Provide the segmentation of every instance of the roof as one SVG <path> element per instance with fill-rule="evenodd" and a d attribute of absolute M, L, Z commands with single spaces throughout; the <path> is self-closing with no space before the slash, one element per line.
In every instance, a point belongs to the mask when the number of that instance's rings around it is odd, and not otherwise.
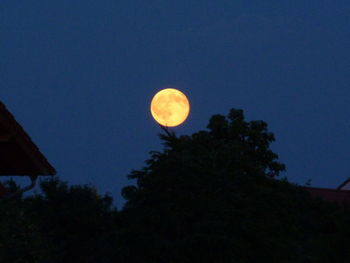
<path fill-rule="evenodd" d="M 15 119 L 13 115 L 8 111 L 4 104 L 0 100 L 0 176 L 11 175 L 55 175 L 56 171 L 41 152 L 21 126 Z"/>
<path fill-rule="evenodd" d="M 342 190 L 350 190 L 350 178 L 349 178 L 340 185 L 339 185 L 337 189 Z"/>
<path fill-rule="evenodd" d="M 312 197 L 316 198 L 319 197 L 327 201 L 338 202 L 338 203 L 345 202 L 349 202 L 350 204 L 350 192 L 349 190 L 331 189 L 325 188 L 321 188 L 305 187 L 304 189 L 310 193 Z"/>

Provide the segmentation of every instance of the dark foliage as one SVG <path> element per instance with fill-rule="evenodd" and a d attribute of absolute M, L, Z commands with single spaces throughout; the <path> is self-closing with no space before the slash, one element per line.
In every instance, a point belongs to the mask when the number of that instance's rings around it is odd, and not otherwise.
<path fill-rule="evenodd" d="M 245 121 L 242 111 L 232 109 L 227 117 L 216 115 L 211 118 L 207 130 L 180 137 L 165 129 L 166 133 L 160 135 L 164 145 L 163 152 L 151 152 L 151 156 L 142 170 L 135 170 L 128 176 L 137 181 L 137 185 L 123 188 L 123 195 L 127 201 L 123 209 L 118 212 L 112 206 L 112 199 L 108 195 L 100 196 L 92 186 L 70 186 L 57 179 L 40 182 L 41 193 L 27 198 L 20 197 L 0 201 L 0 262 L 41 262 L 94 262 L 157 263 L 170 262 L 174 263 L 199 262 L 204 263 L 247 262 L 276 262 L 280 263 L 303 262 L 348 262 L 350 255 L 350 211 L 348 207 L 313 199 L 299 186 L 290 183 L 285 179 L 276 179 L 286 167 L 278 161 L 278 156 L 269 148 L 274 139 L 273 133 L 268 132 L 266 123 L 262 121 Z M 12 181 L 6 187 L 15 192 L 17 186 Z"/>
<path fill-rule="evenodd" d="M 211 118 L 206 131 L 201 131 L 189 136 L 176 137 L 171 131 L 159 136 L 164 142 L 165 149 L 161 152 L 153 152 L 143 169 L 133 171 L 128 177 L 137 180 L 137 185 L 124 188 L 123 195 L 128 200 L 121 214 L 127 230 L 122 237 L 125 244 L 122 252 L 134 262 L 323 262 L 327 257 L 339 259 L 348 254 L 347 250 L 338 251 L 339 243 L 345 236 L 340 230 L 347 232 L 350 228 L 346 224 L 348 213 L 334 205 L 321 202 L 314 202 L 302 189 L 283 180 L 275 179 L 286 167 L 277 161 L 278 156 L 270 150 L 270 143 L 274 141 L 274 135 L 267 131 L 267 124 L 262 121 L 245 122 L 243 111 L 232 109 L 227 117 L 216 115 Z M 332 252 L 333 248 L 338 250 L 337 257 Z"/>
<path fill-rule="evenodd" d="M 112 198 L 107 195 L 99 196 L 94 188 L 89 186 L 75 186 L 69 187 L 63 182 L 57 179 L 42 181 L 40 186 L 43 193 L 24 199 L 20 198 L 8 200 L 2 200 L 0 204 L 1 217 L 0 246 L 0 262 L 103 262 L 113 262 L 117 237 L 116 233 L 117 213 L 112 207 Z"/>

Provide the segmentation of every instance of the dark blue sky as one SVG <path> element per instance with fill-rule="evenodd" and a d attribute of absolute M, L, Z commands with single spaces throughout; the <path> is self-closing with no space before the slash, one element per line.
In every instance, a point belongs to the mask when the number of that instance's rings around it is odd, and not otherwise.
<path fill-rule="evenodd" d="M 189 118 L 185 124 L 173 130 L 179 134 L 190 134 L 206 127 L 209 117 L 214 114 L 227 114 L 230 108 L 243 108 L 248 120 L 265 120 L 278 139 L 272 147 L 287 166 L 286 175 L 290 181 L 303 184 L 310 178 L 313 186 L 334 188 L 350 176 L 349 156 L 350 112 L 350 2 L 346 0 L 237 1 L 152 0 L 122 1 L 62 0 L 58 1 L 36 0 L 1 0 L 0 5 L 0 52 L 0 97 L 58 171 L 58 176 L 72 184 L 93 183 L 101 193 L 112 192 L 119 207 L 121 203 L 120 189 L 131 182 L 125 178 L 131 169 L 141 168 L 150 150 L 162 149 L 157 134 L 160 130 L 149 114 L 149 103 L 155 92 L 167 85 L 175 86 L 187 94 L 192 106 Z"/>

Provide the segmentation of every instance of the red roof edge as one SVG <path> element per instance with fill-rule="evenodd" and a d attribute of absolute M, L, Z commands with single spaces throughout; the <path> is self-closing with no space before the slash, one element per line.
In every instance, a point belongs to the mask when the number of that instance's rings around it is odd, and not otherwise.
<path fill-rule="evenodd" d="M 19 138 L 20 138 L 21 142 L 25 148 L 28 148 L 28 152 L 30 151 L 29 155 L 36 164 L 38 167 L 40 171 L 37 175 L 55 175 L 56 171 L 54 167 L 49 163 L 45 156 L 41 153 L 39 149 L 32 140 L 22 127 L 16 120 L 3 103 L 0 100 L 0 112 L 4 114 L 6 119 L 10 129 L 14 130 Z"/>
<path fill-rule="evenodd" d="M 306 187 L 302 187 L 311 194 L 311 196 L 316 198 L 319 197 L 327 201 L 340 202 L 345 202 L 350 203 L 350 190 L 344 190 L 334 189 L 322 188 Z"/>
<path fill-rule="evenodd" d="M 342 183 L 342 184 L 337 187 L 338 190 L 339 188 L 339 190 L 344 186 L 350 182 L 350 178 L 347 179 L 347 180 Z"/>

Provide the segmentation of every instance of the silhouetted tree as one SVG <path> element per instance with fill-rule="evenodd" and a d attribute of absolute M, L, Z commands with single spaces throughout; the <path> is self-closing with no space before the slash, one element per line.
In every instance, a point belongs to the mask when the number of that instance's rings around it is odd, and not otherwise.
<path fill-rule="evenodd" d="M 29 197 L 16 196 L 6 200 L 0 200 L 0 262 L 30 263 L 93 262 L 105 263 L 114 262 L 184 263 L 189 262 L 270 262 L 274 263 L 335 262 L 348 262 L 350 257 L 348 246 L 350 239 L 350 210 L 348 206 L 313 199 L 300 187 L 290 183 L 285 179 L 276 179 L 286 167 L 278 161 L 278 156 L 269 148 L 274 139 L 273 133 L 267 131 L 267 124 L 262 121 L 245 121 L 242 111 L 232 109 L 227 117 L 216 115 L 211 118 L 206 131 L 200 131 L 189 136 L 177 136 L 168 130 L 160 136 L 164 144 L 164 150 L 151 153 L 151 157 L 142 169 L 132 171 L 129 177 L 137 180 L 137 185 L 123 188 L 123 195 L 127 201 L 120 213 L 112 205 L 112 198 L 108 195 L 100 196 L 92 185 L 70 186 L 56 178 L 40 182 L 41 192 Z M 7 191 L 15 193 L 18 187 L 13 181 L 5 183 Z"/>
<path fill-rule="evenodd" d="M 26 263 L 31 262 L 45 262 L 47 259 L 47 251 L 45 248 L 46 241 L 40 230 L 38 223 L 32 215 L 32 207 L 27 205 L 27 201 L 23 200 L 21 195 L 17 195 L 9 199 L 0 199 L 0 262 Z M 11 180 L 4 183 L 7 192 L 11 193 L 16 192 L 19 188 L 14 181 Z"/>
<path fill-rule="evenodd" d="M 31 206 L 38 216 L 39 224 L 48 242 L 51 257 L 50 262 L 113 262 L 113 258 L 116 242 L 115 243 L 116 236 L 115 225 L 117 218 L 117 213 L 112 206 L 112 199 L 109 195 L 102 196 L 98 195 L 95 188 L 87 185 L 81 186 L 69 186 L 65 183 L 57 179 L 41 182 L 41 189 L 44 195 L 38 195 L 30 199 Z"/>
<path fill-rule="evenodd" d="M 180 255 L 183 263 L 186 257 L 189 261 L 202 256 L 207 262 L 219 261 L 239 254 L 247 250 L 251 243 L 237 239 L 243 235 L 247 224 L 243 228 L 241 222 L 248 224 L 252 215 L 241 213 L 243 208 L 250 206 L 251 196 L 256 194 L 256 182 L 263 181 L 267 183 L 285 169 L 284 165 L 276 161 L 278 156 L 270 150 L 269 145 L 274 139 L 273 134 L 267 131 L 266 122 L 260 121 L 245 122 L 242 110 L 233 109 L 226 118 L 220 115 L 213 116 L 208 125 L 208 131 L 201 131 L 189 136 L 182 136 L 178 138 L 173 134 L 161 135 L 165 148 L 163 152 L 152 152 L 150 158 L 143 169 L 134 171 L 128 177 L 137 180 L 137 186 L 129 186 L 123 189 L 123 195 L 127 200 L 123 213 L 137 235 L 132 238 L 132 243 L 141 242 L 145 255 L 152 253 L 147 260 L 163 261 L 166 252 L 168 261 Z"/>
<path fill-rule="evenodd" d="M 87 185 L 81 186 L 70 186 L 56 178 L 40 182 L 41 193 L 24 199 L 20 197 L 0 201 L 0 211 L 1 215 L 0 222 L 0 262 L 48 262 L 52 263 L 57 262 L 114 262 L 118 251 L 117 243 L 118 213 L 112 205 L 112 198 L 108 195 L 100 196 L 93 187 Z"/>
<path fill-rule="evenodd" d="M 151 152 L 151 157 L 142 169 L 132 171 L 128 178 L 137 180 L 137 186 L 128 186 L 123 189 L 123 195 L 127 201 L 121 213 L 123 225 L 122 244 L 122 255 L 131 262 L 319 262 L 324 256 L 320 256 L 329 243 L 326 238 L 335 238 L 330 233 L 341 230 L 331 222 L 346 222 L 340 218 L 343 214 L 337 206 L 322 202 L 315 202 L 301 188 L 282 180 L 275 179 L 286 167 L 277 161 L 278 157 L 270 148 L 270 143 L 274 141 L 274 135 L 267 130 L 267 124 L 262 121 L 245 121 L 243 111 L 232 109 L 227 117 L 216 115 L 211 118 L 206 131 L 200 131 L 189 136 L 178 137 L 170 131 L 160 136 L 164 143 L 164 150 L 160 152 Z"/>

